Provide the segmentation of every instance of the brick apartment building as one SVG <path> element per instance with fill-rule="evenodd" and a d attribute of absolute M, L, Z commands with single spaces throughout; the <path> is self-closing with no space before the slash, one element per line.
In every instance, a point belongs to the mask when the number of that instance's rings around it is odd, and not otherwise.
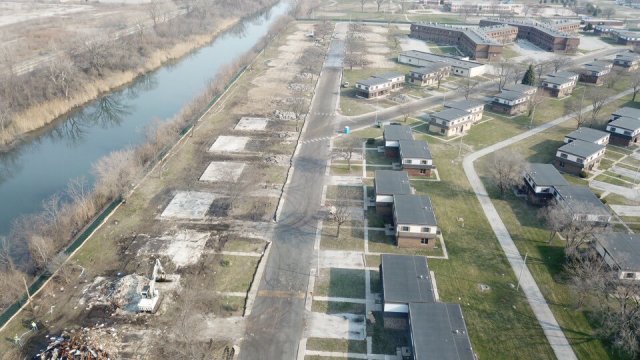
<path fill-rule="evenodd" d="M 578 36 L 571 34 L 580 28 L 580 23 L 576 21 L 562 21 L 545 24 L 531 20 L 501 19 L 492 20 L 484 19 L 478 24 L 482 27 L 500 25 L 509 25 L 518 29 L 517 34 L 517 39 L 524 39 L 545 50 L 554 52 L 557 51 L 565 51 L 569 52 L 577 50 L 580 40 Z"/>

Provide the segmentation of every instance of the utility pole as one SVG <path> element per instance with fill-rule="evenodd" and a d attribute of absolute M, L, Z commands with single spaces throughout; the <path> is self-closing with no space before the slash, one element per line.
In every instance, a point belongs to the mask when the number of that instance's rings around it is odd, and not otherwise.
<path fill-rule="evenodd" d="M 517 290 L 519 290 L 521 278 L 522 275 L 525 267 L 526 267 L 526 263 L 528 255 L 528 250 L 525 254 L 523 265 L 521 269 L 520 273 L 518 277 L 518 283 L 516 289 Z"/>

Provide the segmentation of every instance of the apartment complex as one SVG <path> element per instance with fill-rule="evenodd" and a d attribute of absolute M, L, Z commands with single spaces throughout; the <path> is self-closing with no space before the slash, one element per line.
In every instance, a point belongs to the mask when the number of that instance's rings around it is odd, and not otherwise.
<path fill-rule="evenodd" d="M 357 81 L 355 87 L 357 96 L 360 96 L 366 98 L 374 98 L 384 96 L 395 90 L 399 89 L 404 82 L 405 77 L 404 74 L 392 72 L 372 76 L 367 79 Z"/>
<path fill-rule="evenodd" d="M 543 91 L 553 97 L 562 98 L 570 95 L 575 87 L 577 83 L 579 76 L 578 74 L 570 72 L 556 72 L 558 73 L 549 74 L 543 77 L 541 81 L 541 87 Z"/>
<path fill-rule="evenodd" d="M 518 29 L 517 36 L 518 39 L 524 39 L 545 50 L 550 51 L 576 51 L 580 42 L 579 36 L 571 34 L 580 28 L 580 23 L 576 21 L 561 21 L 545 24 L 535 21 L 526 19 L 522 20 L 518 19 L 484 19 L 480 21 L 480 27 L 500 25 L 509 25 Z"/>
<path fill-rule="evenodd" d="M 581 70 L 580 68 L 579 81 L 587 83 L 591 83 L 597 85 L 601 85 L 612 70 L 613 64 L 605 61 L 592 61 L 594 62 L 587 63 L 583 65 Z"/>
<path fill-rule="evenodd" d="M 486 65 L 477 62 L 471 61 L 448 55 L 441 55 L 413 50 L 401 52 L 398 57 L 398 62 L 404 64 L 420 67 L 424 67 L 434 63 L 444 63 L 451 66 L 450 74 L 463 77 L 473 77 L 483 75 L 486 71 Z"/>
<path fill-rule="evenodd" d="M 614 65 L 622 68 L 628 71 L 634 71 L 640 69 L 640 55 L 634 53 L 628 52 L 629 53 L 617 54 L 614 60 Z"/>

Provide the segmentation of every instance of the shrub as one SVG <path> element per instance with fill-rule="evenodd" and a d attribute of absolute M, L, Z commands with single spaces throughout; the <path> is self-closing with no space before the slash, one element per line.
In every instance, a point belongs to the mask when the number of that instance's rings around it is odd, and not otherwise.
<path fill-rule="evenodd" d="M 586 171 L 582 170 L 579 174 L 580 178 L 586 178 L 588 177 L 588 173 Z"/>

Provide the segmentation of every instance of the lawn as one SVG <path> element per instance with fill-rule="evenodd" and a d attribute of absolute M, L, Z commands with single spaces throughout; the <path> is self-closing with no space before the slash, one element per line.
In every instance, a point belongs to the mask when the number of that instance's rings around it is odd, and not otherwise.
<path fill-rule="evenodd" d="M 320 276 L 316 279 L 314 291 L 315 296 L 341 297 L 365 299 L 365 275 L 364 270 L 335 268 L 326 268 L 320 270 Z"/>
<path fill-rule="evenodd" d="M 320 247 L 324 250 L 333 250 L 356 251 L 364 251 L 364 232 L 361 223 L 352 227 L 348 227 L 344 225 L 341 227 L 339 237 L 337 237 L 337 227 L 332 224 L 323 226 L 322 230 Z"/>
<path fill-rule="evenodd" d="M 334 314 L 347 313 L 365 315 L 365 305 L 361 304 L 344 302 L 334 302 L 320 301 L 314 300 L 312 304 L 312 312 L 318 312 L 328 314 Z"/>
<path fill-rule="evenodd" d="M 219 256 L 217 270 L 215 275 L 213 287 L 210 289 L 213 291 L 228 292 L 247 292 L 252 281 L 257 266 L 260 259 L 256 257 L 235 256 L 226 255 L 222 256 Z M 249 269 L 253 269 L 250 271 L 246 271 Z"/>
<path fill-rule="evenodd" d="M 335 339 L 321 338 L 307 338 L 306 349 L 309 350 L 313 350 L 348 353 L 356 353 L 367 354 L 366 341 L 356 340 Z M 304 357 L 306 358 L 317 359 L 312 357 Z"/>
<path fill-rule="evenodd" d="M 443 256 L 443 251 L 439 240 L 438 239 L 434 249 L 424 248 L 397 248 L 394 236 L 386 236 L 384 232 L 385 231 L 371 230 L 369 232 L 369 241 L 368 248 L 370 252 L 383 253 L 389 253 L 411 255 L 438 256 Z"/>

